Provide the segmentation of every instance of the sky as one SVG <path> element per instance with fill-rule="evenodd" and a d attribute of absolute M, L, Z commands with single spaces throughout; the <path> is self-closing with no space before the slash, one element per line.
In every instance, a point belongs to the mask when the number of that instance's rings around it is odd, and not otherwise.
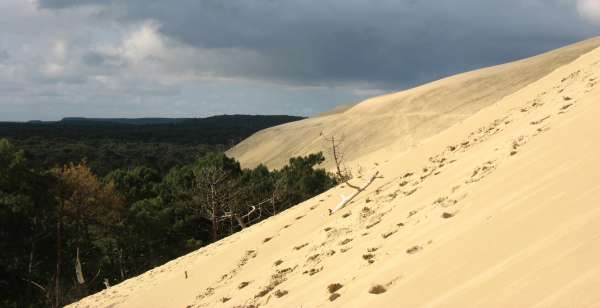
<path fill-rule="evenodd" d="M 400 90 L 458 73 L 527 57 L 600 34 L 600 0 L 176 0 L 0 0 L 0 121 L 55 120 L 71 116 L 102 117 L 201 117 L 219 114 L 284 114 L 310 116 L 330 109 L 337 105 L 357 102 L 369 97 Z"/>

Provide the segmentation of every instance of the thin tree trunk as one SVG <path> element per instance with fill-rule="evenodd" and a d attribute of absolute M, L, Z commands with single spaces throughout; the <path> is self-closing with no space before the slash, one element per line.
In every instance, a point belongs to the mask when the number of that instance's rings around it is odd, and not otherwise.
<path fill-rule="evenodd" d="M 217 233 L 218 227 L 217 215 L 216 217 L 214 210 L 211 218 L 212 224 L 212 238 L 213 242 L 217 241 L 218 237 L 218 231 Z"/>
<path fill-rule="evenodd" d="M 125 276 L 123 266 L 123 250 L 122 247 L 119 251 L 119 258 L 120 270 L 121 280 L 125 280 Z"/>
<path fill-rule="evenodd" d="M 216 195 L 215 188 L 213 184 L 211 184 L 211 198 L 212 218 L 212 236 L 213 242 L 217 241 L 218 237 L 218 221 L 217 212 Z"/>
<path fill-rule="evenodd" d="M 332 137 L 331 142 L 332 140 L 332 148 L 333 152 L 334 160 L 336 166 L 338 177 L 342 180 L 343 180 L 343 176 L 342 172 L 340 168 L 340 164 L 338 159 L 337 148 L 335 144 L 335 137 Z"/>
<path fill-rule="evenodd" d="M 57 245 L 56 256 L 57 256 L 56 263 L 55 287 L 55 307 L 57 308 L 61 306 L 62 299 L 61 299 L 60 276 L 61 278 L 62 248 L 62 235 L 63 229 L 62 214 L 59 210 L 57 225 L 56 226 Z"/>

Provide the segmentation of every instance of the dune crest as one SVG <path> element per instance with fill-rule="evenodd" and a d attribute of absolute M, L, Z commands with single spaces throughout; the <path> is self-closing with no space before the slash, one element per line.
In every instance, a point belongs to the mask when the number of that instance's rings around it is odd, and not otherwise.
<path fill-rule="evenodd" d="M 229 237 L 76 303 L 72 307 L 387 307 L 587 307 L 600 305 L 600 236 L 600 143 L 600 103 L 600 48 L 594 48 L 523 85 L 515 85 L 511 91 L 488 101 L 477 111 L 462 106 L 471 113 L 438 127 L 447 126 L 442 131 L 423 134 L 410 150 L 399 151 L 403 147 L 392 143 L 391 150 L 375 147 L 355 158 L 366 164 L 364 176 L 351 181 L 360 186 L 376 171 L 381 175 L 349 204 L 330 216 L 327 212 L 340 203 L 340 196 L 349 196 L 353 189 L 342 185 Z M 389 97 L 384 96 L 355 106 L 341 115 L 379 113 Z M 427 93 L 441 95 L 418 88 L 392 95 L 405 96 Z M 443 80 L 439 84 L 463 78 L 470 80 L 473 72 Z M 305 125 L 298 122 L 278 128 L 285 131 Z M 501 66 L 482 71 L 507 69 Z"/>
<path fill-rule="evenodd" d="M 335 109 L 325 115 L 277 126 L 257 132 L 228 151 L 228 155 L 237 159 L 245 167 L 253 167 L 261 163 L 270 168 L 278 168 L 286 164 L 291 157 L 323 151 L 326 156 L 325 168 L 331 168 L 333 160 L 329 158 L 328 144 L 321 135 L 344 137 L 343 147 L 347 162 L 355 168 L 366 163 L 364 156 L 380 151 L 384 154 L 393 154 L 414 147 L 424 139 L 430 137 L 467 118 L 476 112 L 535 81 L 600 45 L 600 38 L 594 38 L 523 60 L 456 75 L 426 84 L 409 90 L 368 99 L 356 105 Z"/>

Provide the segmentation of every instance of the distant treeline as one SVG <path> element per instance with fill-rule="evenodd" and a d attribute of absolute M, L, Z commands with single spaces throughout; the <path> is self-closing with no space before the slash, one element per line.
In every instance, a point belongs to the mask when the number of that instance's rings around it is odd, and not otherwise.
<path fill-rule="evenodd" d="M 223 145 L 234 145 L 256 131 L 273 126 L 302 119 L 301 117 L 289 116 L 237 115 L 223 115 L 205 118 L 191 119 L 172 119 L 173 123 L 164 123 L 168 119 L 102 119 L 68 118 L 55 122 L 0 122 L 0 137 L 21 140 L 35 137 L 44 138 L 61 138 L 79 141 L 94 139 L 111 139 L 121 141 L 140 141 L 160 143 Z"/>
<path fill-rule="evenodd" d="M 301 117 L 282 116 L 224 115 L 206 118 L 188 119 L 147 118 L 139 119 L 102 119 L 68 118 L 55 122 L 0 122 L 0 138 L 5 137 L 25 152 L 25 156 L 31 165 L 38 168 L 50 166 L 61 166 L 71 162 L 78 162 L 85 159 L 89 167 L 97 174 L 104 175 L 117 168 L 128 168 L 138 166 L 148 166 L 164 174 L 177 165 L 192 163 L 197 157 L 209 152 L 225 150 L 258 131 L 273 126 L 302 119 Z"/>

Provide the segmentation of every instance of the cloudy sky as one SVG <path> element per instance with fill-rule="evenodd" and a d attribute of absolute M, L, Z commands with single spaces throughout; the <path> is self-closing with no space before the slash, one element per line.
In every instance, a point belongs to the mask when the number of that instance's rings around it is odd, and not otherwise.
<path fill-rule="evenodd" d="M 339 104 L 350 103 L 382 93 L 399 90 L 460 72 L 529 56 L 600 34 L 600 0 L 160 0 L 0 0 L 0 121 L 40 119 L 53 120 L 68 116 L 109 117 L 194 117 L 233 113 L 310 115 L 324 111 Z"/>

